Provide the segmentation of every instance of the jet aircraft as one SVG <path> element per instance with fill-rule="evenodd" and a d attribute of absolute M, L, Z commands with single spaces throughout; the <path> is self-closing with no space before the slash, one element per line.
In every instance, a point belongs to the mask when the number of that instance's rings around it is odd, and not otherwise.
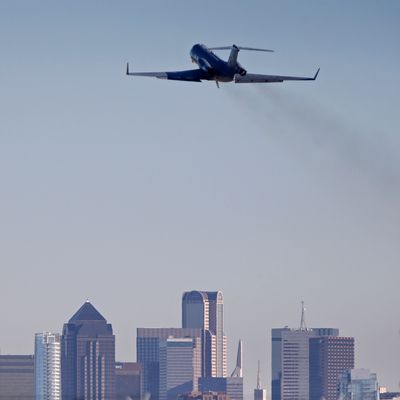
<path fill-rule="evenodd" d="M 247 50 L 263 52 L 273 52 L 273 50 L 257 48 L 243 47 L 234 45 L 230 46 L 216 47 L 209 48 L 203 44 L 195 44 L 190 51 L 190 55 L 192 62 L 198 64 L 198 69 L 168 72 L 131 72 L 129 68 L 129 63 L 127 63 L 126 74 L 130 76 L 136 76 L 155 77 L 161 79 L 184 81 L 199 82 L 203 80 L 214 80 L 219 88 L 219 82 L 252 83 L 262 83 L 292 81 L 306 81 L 315 80 L 319 72 L 319 68 L 313 77 L 285 76 L 276 75 L 254 74 L 248 73 L 240 64 L 237 60 L 238 56 L 240 50 Z M 216 55 L 212 50 L 230 50 L 229 60 L 225 61 Z"/>

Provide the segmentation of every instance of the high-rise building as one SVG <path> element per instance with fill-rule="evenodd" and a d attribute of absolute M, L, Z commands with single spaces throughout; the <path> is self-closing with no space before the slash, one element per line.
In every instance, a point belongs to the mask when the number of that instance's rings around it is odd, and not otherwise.
<path fill-rule="evenodd" d="M 379 400 L 379 387 L 376 374 L 366 369 L 352 369 L 342 374 L 339 378 L 339 394 L 338 398 L 341 400 Z"/>
<path fill-rule="evenodd" d="M 309 400 L 309 339 L 313 336 L 313 332 L 310 330 L 293 330 L 291 331 L 286 331 L 282 333 L 282 373 L 281 388 L 282 400 Z"/>
<path fill-rule="evenodd" d="M 33 400 L 35 395 L 34 384 L 34 355 L 0 355 L 0 400 Z"/>
<path fill-rule="evenodd" d="M 82 400 L 86 399 L 107 400 L 115 400 L 115 338 L 113 334 L 112 327 L 88 300 L 81 307 L 64 326 L 61 339 L 62 395 L 62 400 Z"/>
<path fill-rule="evenodd" d="M 56 333 L 43 332 L 45 333 L 37 333 L 35 336 L 35 361 L 34 365 L 35 377 L 35 386 L 36 400 L 61 400 L 61 370 L 60 347 L 60 335 Z"/>
<path fill-rule="evenodd" d="M 116 362 L 116 400 L 141 400 L 141 365 L 137 363 L 133 362 Z"/>
<path fill-rule="evenodd" d="M 167 339 L 183 339 L 187 338 L 192 339 L 192 346 L 196 346 L 196 352 L 200 357 L 200 370 L 202 357 L 201 351 L 202 349 L 202 329 L 178 328 L 137 328 L 137 362 L 142 365 L 142 385 L 143 383 L 142 393 L 145 395 L 149 394 L 152 400 L 159 400 L 160 388 L 160 361 L 160 354 L 160 349 L 163 345 L 165 348 Z M 174 358 L 170 358 L 171 364 Z M 198 362 L 194 360 L 194 365 Z M 165 371 L 165 363 L 163 367 Z M 172 341 L 171 346 L 172 349 Z"/>
<path fill-rule="evenodd" d="M 299 329 L 282 328 L 272 329 L 271 334 L 272 345 L 271 386 L 272 391 L 271 396 L 271 400 L 309 400 L 309 340 L 311 337 L 330 336 L 339 336 L 339 330 L 335 328 L 307 328 L 304 326 Z"/>
<path fill-rule="evenodd" d="M 198 391 L 198 380 L 201 375 L 201 338 L 170 338 L 160 341 L 159 354 L 160 363 L 159 394 L 159 400 L 176 400 L 179 394 L 189 392 Z"/>
<path fill-rule="evenodd" d="M 183 293 L 182 300 L 182 328 L 197 328 L 203 330 L 203 357 L 202 376 L 219 377 L 227 377 L 227 339 L 224 333 L 224 320 L 223 295 L 221 291 L 212 292 L 206 291 L 192 291 Z"/>
<path fill-rule="evenodd" d="M 337 400 L 338 396 L 338 390 L 339 376 L 348 370 L 354 368 L 354 338 L 348 337 L 338 337 L 326 336 L 324 337 L 316 337 L 310 338 L 309 348 L 310 400 L 318 400 L 322 399 L 329 400 Z"/>

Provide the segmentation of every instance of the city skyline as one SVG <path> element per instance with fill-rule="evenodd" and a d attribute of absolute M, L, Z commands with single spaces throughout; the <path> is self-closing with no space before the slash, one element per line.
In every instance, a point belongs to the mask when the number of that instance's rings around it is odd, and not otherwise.
<path fill-rule="evenodd" d="M 237 340 L 243 339 L 246 398 L 252 398 L 257 376 L 257 359 L 261 361 L 262 381 L 270 385 L 270 328 L 300 325 L 300 300 L 307 302 L 307 326 L 339 326 L 342 335 L 357 338 L 356 364 L 377 373 L 381 385 L 398 390 L 400 350 L 398 305 L 400 214 L 400 143 L 398 115 L 400 54 L 398 50 L 400 2 L 367 0 L 326 2 L 307 0 L 303 2 L 254 0 L 234 4 L 227 0 L 198 4 L 175 0 L 166 7 L 163 1 L 131 2 L 5 0 L 0 3 L 1 64 L 0 69 L 0 261 L 3 285 L 0 295 L 0 319 L 6 328 L 0 332 L 1 353 L 32 354 L 34 332 L 60 332 L 63 323 L 88 297 L 114 325 L 117 359 L 135 360 L 135 328 L 143 326 L 181 326 L 180 301 L 185 289 L 223 291 L 225 298 L 225 333 L 228 338 L 228 373 L 234 369 Z M 126 61 L 132 70 L 184 69 L 190 65 L 189 50 L 195 42 L 214 47 L 233 45 L 275 49 L 274 53 L 241 52 L 238 59 L 250 72 L 306 76 L 321 68 L 317 81 L 254 86 L 198 84 L 126 77 Z"/>
<path fill-rule="evenodd" d="M 216 322 L 215 315 L 219 313 L 208 308 L 208 299 L 199 309 L 199 298 L 220 299 L 222 308 L 220 313 L 223 317 L 223 294 L 221 290 L 214 292 L 193 290 L 182 294 L 182 328 L 137 328 L 136 340 L 138 349 L 137 362 L 143 374 L 141 387 L 144 393 L 149 393 L 153 399 L 172 400 L 178 395 L 192 391 L 226 391 L 239 400 L 243 398 L 243 384 L 236 380 L 243 378 L 242 341 L 239 341 L 235 368 L 230 378 L 201 376 L 202 370 L 206 375 L 208 370 L 201 367 L 207 352 L 202 343 L 205 333 Z M 296 328 L 271 328 L 271 360 L 272 365 L 271 386 L 265 386 L 266 392 L 270 392 L 271 400 L 308 399 L 325 389 L 330 394 L 327 398 L 335 399 L 336 387 L 334 375 L 341 377 L 343 371 L 350 372 L 355 366 L 354 338 L 339 336 L 339 328 L 307 328 L 304 301 L 301 301 L 301 312 L 300 325 Z M 60 349 L 63 355 L 63 371 L 64 388 L 68 387 L 74 391 L 81 386 L 86 388 L 88 383 L 74 384 L 65 384 L 71 380 L 72 363 L 77 363 L 67 354 L 77 354 L 77 360 L 82 357 L 88 359 L 87 366 L 92 365 L 92 352 L 102 359 L 102 369 L 111 370 L 110 364 L 114 365 L 113 371 L 123 364 L 115 360 L 115 340 L 111 327 L 88 299 L 64 325 L 62 334 L 45 332 L 35 334 L 35 363 L 36 397 L 45 390 L 56 399 L 60 399 Z M 254 392 L 262 392 L 260 384 L 260 364 L 258 360 L 257 383 Z M 97 370 L 92 370 L 88 379 L 97 381 L 101 376 Z M 146 376 L 149 370 L 153 376 L 159 376 L 156 382 L 148 383 Z M 157 371 L 151 366 L 151 372 L 146 364 L 153 365 L 156 360 L 158 364 Z M 181 366 L 193 364 L 192 373 Z M 278 386 L 275 382 L 276 376 L 281 376 Z M 67 400 L 71 395 L 68 391 L 64 395 Z M 359 366 L 356 370 L 367 371 Z M 82 339 L 77 338 L 82 332 Z M 13 355 L 10 357 L 27 357 Z M 101 396 L 106 396 L 103 390 Z"/>

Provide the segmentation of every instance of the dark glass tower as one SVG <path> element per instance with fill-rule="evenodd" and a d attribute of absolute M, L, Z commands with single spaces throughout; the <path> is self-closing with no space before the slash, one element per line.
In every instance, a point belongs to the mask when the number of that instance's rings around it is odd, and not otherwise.
<path fill-rule="evenodd" d="M 82 306 L 63 327 L 63 334 L 61 340 L 61 360 L 62 400 L 82 400 L 86 399 L 107 400 L 115 400 L 115 338 L 113 334 L 112 327 L 90 302 L 86 302 Z"/>

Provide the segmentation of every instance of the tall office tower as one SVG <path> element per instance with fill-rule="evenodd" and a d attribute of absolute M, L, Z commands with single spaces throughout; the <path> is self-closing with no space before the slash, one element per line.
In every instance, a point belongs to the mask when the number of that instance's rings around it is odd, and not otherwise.
<path fill-rule="evenodd" d="M 301 400 L 304 398 L 308 400 L 309 392 L 309 338 L 313 337 L 328 336 L 339 336 L 339 330 L 334 328 L 309 328 L 291 329 L 286 327 L 284 328 L 272 329 L 271 334 L 272 352 L 271 379 L 272 377 L 271 386 L 272 391 L 271 396 L 271 400 Z"/>
<path fill-rule="evenodd" d="M 267 398 L 266 390 L 261 388 L 260 369 L 260 361 L 258 361 L 257 381 L 257 383 L 256 389 L 254 389 L 254 400 L 266 400 Z"/>
<path fill-rule="evenodd" d="M 189 392 L 198 391 L 198 380 L 201 375 L 201 338 L 168 338 L 160 342 L 159 352 L 160 364 L 159 393 L 159 400 L 176 400 L 179 394 Z"/>
<path fill-rule="evenodd" d="M 339 378 L 339 393 L 338 398 L 341 400 L 379 400 L 379 387 L 376 374 L 366 369 L 352 369 L 342 374 Z"/>
<path fill-rule="evenodd" d="M 146 396 L 148 393 L 151 397 L 151 400 L 159 400 L 160 386 L 160 347 L 164 344 L 166 340 L 174 338 L 177 339 L 188 338 L 193 339 L 193 343 L 196 345 L 196 349 L 202 349 L 202 329 L 168 328 L 137 328 L 137 362 L 142 365 L 142 385 L 143 383 L 142 394 Z M 200 363 L 202 359 L 202 355 L 200 355 Z"/>
<path fill-rule="evenodd" d="M 61 400 L 61 379 L 60 336 L 61 335 L 47 332 L 42 333 L 37 333 L 35 337 L 35 386 L 36 400 Z"/>
<path fill-rule="evenodd" d="M 198 291 L 183 292 L 182 301 L 182 328 L 194 328 L 203 329 L 203 357 L 202 376 L 219 377 L 227 377 L 227 339 L 224 333 L 223 296 L 221 291 L 214 292 Z"/>
<path fill-rule="evenodd" d="M 116 400 L 141 400 L 141 365 L 137 363 L 133 362 L 116 362 Z"/>
<path fill-rule="evenodd" d="M 282 373 L 281 388 L 282 400 L 309 400 L 309 340 L 313 335 L 312 331 L 304 330 L 295 330 L 282 333 Z"/>
<path fill-rule="evenodd" d="M 34 355 L 0 355 L 0 400 L 33 400 L 35 395 L 34 384 Z"/>
<path fill-rule="evenodd" d="M 61 356 L 62 400 L 84 400 L 88 399 L 105 400 L 115 400 L 115 338 L 113 334 L 112 327 L 88 300 L 80 308 L 63 327 L 63 334 L 61 338 Z"/>
<path fill-rule="evenodd" d="M 338 390 L 339 376 L 348 370 L 354 368 L 354 338 L 348 337 L 335 337 L 328 336 L 324 337 L 315 337 L 310 339 L 309 348 L 309 366 L 310 400 L 319 400 L 322 398 L 326 400 L 337 400 L 338 394 Z"/>

